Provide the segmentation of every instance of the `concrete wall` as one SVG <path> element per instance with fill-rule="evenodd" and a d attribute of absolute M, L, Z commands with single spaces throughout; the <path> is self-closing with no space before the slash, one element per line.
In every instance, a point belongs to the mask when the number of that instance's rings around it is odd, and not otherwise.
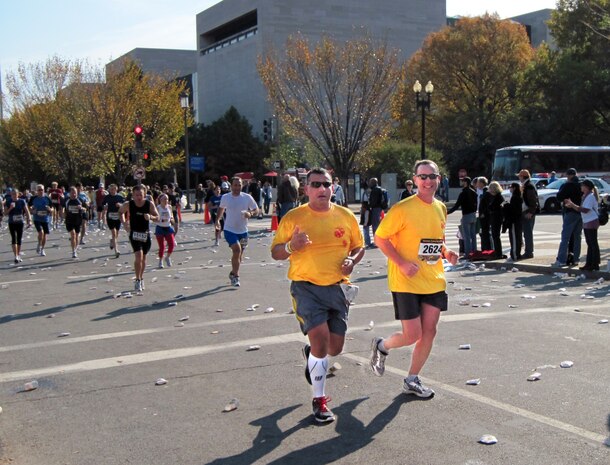
<path fill-rule="evenodd" d="M 548 27 L 547 22 L 550 21 L 552 9 L 544 9 L 542 10 L 536 11 L 510 18 L 511 19 L 522 24 L 530 26 L 531 30 L 531 42 L 534 47 L 537 47 L 544 42 L 554 47 L 554 41 Z"/>
<path fill-rule="evenodd" d="M 138 63 L 144 73 L 154 73 L 165 77 L 172 78 L 180 77 L 190 75 L 195 73 L 197 68 L 197 52 L 192 50 L 136 48 L 116 59 L 110 62 L 106 66 L 106 73 L 122 69 L 125 60 L 131 60 Z"/>
<path fill-rule="evenodd" d="M 427 35 L 445 25 L 445 0 L 385 0 L 381 2 L 371 2 L 367 0 L 246 0 L 224 0 L 197 15 L 198 56 L 197 60 L 199 101 L 199 121 L 208 123 L 222 116 L 231 105 L 250 120 L 255 133 L 262 133 L 262 121 L 271 117 L 272 111 L 267 102 L 266 92 L 258 76 L 256 65 L 257 59 L 270 45 L 281 51 L 288 37 L 298 32 L 314 42 L 326 34 L 340 42 L 360 35 L 364 27 L 376 39 L 387 39 L 390 46 L 401 50 L 402 58 L 407 59 L 419 48 Z M 250 37 L 208 54 L 201 53 L 210 45 L 210 33 L 235 19 L 245 15 L 256 10 L 256 34 Z"/>

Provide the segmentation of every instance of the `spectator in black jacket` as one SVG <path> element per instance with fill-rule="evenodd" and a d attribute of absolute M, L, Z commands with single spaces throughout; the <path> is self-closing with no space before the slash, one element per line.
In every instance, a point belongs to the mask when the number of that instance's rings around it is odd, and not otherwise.
<path fill-rule="evenodd" d="M 370 189 L 369 196 L 370 221 L 372 228 L 374 236 L 378 226 L 381 220 L 381 213 L 383 209 L 384 197 L 382 188 L 378 184 L 377 178 L 371 178 L 369 181 L 369 185 Z"/>
<path fill-rule="evenodd" d="M 557 194 L 557 199 L 563 206 L 562 210 L 563 220 L 561 236 L 558 252 L 556 259 L 552 266 L 559 267 L 566 266 L 571 244 L 572 248 L 573 259 L 570 261 L 577 266 L 580 258 L 582 227 L 582 218 L 579 212 L 575 209 L 565 207 L 566 200 L 570 200 L 572 204 L 579 206 L 581 202 L 582 195 L 580 181 L 577 175 L 576 169 L 571 168 L 566 171 L 567 181 L 561 186 Z"/>
<path fill-rule="evenodd" d="M 487 193 L 488 206 L 487 211 L 490 225 L 492 241 L 495 259 L 506 258 L 503 254 L 501 240 L 501 234 L 503 219 L 503 208 L 504 200 L 502 196 L 502 189 L 500 185 L 496 180 L 490 183 Z"/>
<path fill-rule="evenodd" d="M 481 250 L 492 250 L 491 231 L 491 226 L 489 212 L 489 205 L 492 199 L 487 187 L 488 181 L 485 177 L 482 176 L 477 178 L 476 187 L 477 187 L 478 203 L 478 216 L 480 228 Z"/>
<path fill-rule="evenodd" d="M 461 207 L 462 213 L 462 217 L 460 225 L 460 230 L 462 238 L 464 242 L 464 258 L 468 258 L 469 255 L 476 250 L 476 223 L 477 201 L 477 194 L 471 186 L 471 178 L 465 177 L 460 180 L 462 189 L 454 206 L 448 212 L 449 215 Z"/>
<path fill-rule="evenodd" d="M 503 211 L 504 215 L 503 232 L 508 230 L 510 243 L 511 246 L 510 257 L 507 261 L 512 262 L 521 259 L 522 237 L 521 220 L 522 214 L 523 202 L 520 183 L 514 182 L 509 187 L 511 194 L 510 202 L 503 205 Z"/>
<path fill-rule="evenodd" d="M 528 170 L 524 169 L 517 174 L 522 184 L 522 195 L 525 208 L 522 214 L 521 220 L 521 224 L 523 235 L 524 249 L 524 253 L 521 258 L 526 259 L 530 259 L 534 257 L 533 251 L 534 251 L 533 231 L 535 223 L 535 217 L 539 210 L 538 196 L 536 188 L 531 180 L 531 176 Z"/>

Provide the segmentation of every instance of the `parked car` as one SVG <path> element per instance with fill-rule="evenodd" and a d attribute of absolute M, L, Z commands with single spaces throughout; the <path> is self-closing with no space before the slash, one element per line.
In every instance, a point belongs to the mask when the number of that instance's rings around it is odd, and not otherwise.
<path fill-rule="evenodd" d="M 549 184 L 544 188 L 538 189 L 538 197 L 541 210 L 551 213 L 555 213 L 561 211 L 561 204 L 556 196 L 560 188 L 567 180 L 567 178 L 560 178 Z M 586 178 L 592 181 L 597 188 L 601 198 L 605 198 L 610 192 L 610 184 L 604 180 L 599 178 Z M 501 193 L 507 202 L 510 198 L 510 190 L 505 190 Z"/>

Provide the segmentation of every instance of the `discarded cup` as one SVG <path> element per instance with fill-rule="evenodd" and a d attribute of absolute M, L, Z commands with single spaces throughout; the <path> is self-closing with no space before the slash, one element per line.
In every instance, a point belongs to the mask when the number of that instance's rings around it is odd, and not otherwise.
<path fill-rule="evenodd" d="M 247 351 L 253 351 L 260 350 L 261 346 L 259 345 L 252 345 L 247 348 Z"/>
<path fill-rule="evenodd" d="M 496 437 L 492 435 L 486 434 L 481 437 L 478 442 L 482 444 L 488 445 L 492 445 L 497 443 L 498 441 Z"/>
<path fill-rule="evenodd" d="M 467 380 L 466 383 L 468 385 L 479 385 L 481 381 L 480 379 L 469 379 L 471 380 Z"/>
<path fill-rule="evenodd" d="M 529 376 L 528 376 L 527 380 L 530 381 L 536 381 L 540 380 L 542 375 L 538 372 L 534 372 L 536 373 L 533 373 Z"/>
<path fill-rule="evenodd" d="M 459 346 L 459 349 L 462 350 L 470 350 L 471 348 L 471 344 L 463 344 Z"/>
<path fill-rule="evenodd" d="M 24 384 L 23 389 L 24 392 L 28 392 L 34 390 L 36 390 L 39 386 L 39 384 L 37 380 L 33 380 Z"/>
<path fill-rule="evenodd" d="M 158 378 L 154 384 L 158 386 L 167 384 L 167 380 L 163 378 Z"/>
<path fill-rule="evenodd" d="M 329 369 L 329 373 L 334 373 L 342 369 L 342 367 L 339 362 L 335 362 Z"/>
<path fill-rule="evenodd" d="M 571 361 L 564 361 L 560 363 L 560 367 L 563 368 L 570 368 L 572 367 L 574 363 Z"/>
<path fill-rule="evenodd" d="M 239 400 L 235 398 L 234 398 L 229 401 L 229 403 L 224 407 L 223 411 L 226 412 L 230 412 L 236 410 L 239 406 Z"/>

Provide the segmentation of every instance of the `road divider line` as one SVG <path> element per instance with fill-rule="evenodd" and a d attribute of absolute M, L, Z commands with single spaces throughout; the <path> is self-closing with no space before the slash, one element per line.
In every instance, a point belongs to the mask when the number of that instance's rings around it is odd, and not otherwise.
<path fill-rule="evenodd" d="M 85 336 L 65 338 L 49 341 L 44 341 L 0 347 L 0 353 L 79 343 L 90 342 L 126 337 L 130 337 L 174 331 L 183 331 L 187 329 L 195 329 L 207 327 L 218 327 L 225 325 L 253 322 L 266 321 L 277 318 L 294 317 L 294 313 L 284 312 L 249 316 L 196 323 L 191 323 L 179 328 L 173 326 L 165 327 L 97 334 Z M 550 307 L 504 311 L 458 314 L 442 314 L 440 324 L 445 323 L 469 321 L 497 318 L 509 315 L 554 312 L 573 312 L 573 306 L 565 307 Z M 391 307 L 393 302 L 375 302 L 377 303 L 356 304 L 352 306 L 351 310 L 370 308 Z M 385 328 L 397 326 L 396 319 L 376 324 L 376 328 Z M 350 333 L 367 330 L 368 326 L 353 326 L 348 329 Z M 581 307 L 581 310 L 596 309 L 597 305 L 588 307 Z M 583 314 L 590 314 L 582 310 Z"/>
<path fill-rule="evenodd" d="M 573 425 L 512 405 L 487 397 L 465 389 L 420 376 L 425 383 L 433 385 L 436 388 L 450 392 L 454 394 L 504 411 L 510 414 L 515 415 L 549 426 L 559 429 L 597 443 L 603 443 L 605 439 L 604 435 L 589 431 L 580 427 Z M 359 362 L 366 366 L 368 365 L 370 359 L 349 353 L 344 353 L 342 356 L 354 361 Z M 408 376 L 408 371 L 396 368 L 386 365 L 386 371 L 404 377 Z"/>

